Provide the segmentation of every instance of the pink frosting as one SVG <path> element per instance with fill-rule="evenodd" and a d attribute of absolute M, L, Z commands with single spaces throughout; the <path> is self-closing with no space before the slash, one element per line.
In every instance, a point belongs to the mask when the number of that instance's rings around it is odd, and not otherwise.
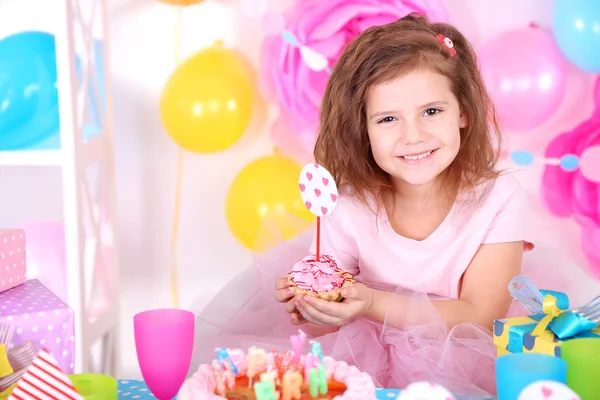
<path fill-rule="evenodd" d="M 315 292 L 329 292 L 340 288 L 345 281 L 340 275 L 343 271 L 338 267 L 335 261 L 331 256 L 324 255 L 320 257 L 320 261 L 316 261 L 316 256 L 308 256 L 295 264 L 290 273 L 291 278 L 298 288 Z"/>
<path fill-rule="evenodd" d="M 325 357 L 324 360 L 327 378 L 335 380 L 346 385 L 347 389 L 343 395 L 335 397 L 335 400 L 374 400 L 376 397 L 376 389 L 371 377 L 366 373 L 361 371 L 355 366 L 350 366 L 346 363 L 342 361 L 336 361 L 330 357 Z M 212 365 L 215 365 L 216 359 L 211 365 L 201 365 L 197 372 L 190 378 L 185 383 L 178 396 L 178 400 L 226 400 L 224 397 L 214 394 L 215 389 L 218 385 L 217 378 L 215 371 Z M 246 354 L 239 349 L 227 350 L 235 365 L 246 366 Z M 267 353 L 267 366 L 274 367 L 274 358 L 272 353 Z M 241 372 L 237 376 L 245 374 Z M 235 359 L 231 354 L 235 354 Z"/>

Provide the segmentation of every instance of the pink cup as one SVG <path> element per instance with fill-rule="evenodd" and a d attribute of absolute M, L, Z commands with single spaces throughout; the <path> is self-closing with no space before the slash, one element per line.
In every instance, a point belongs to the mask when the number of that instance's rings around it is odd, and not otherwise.
<path fill-rule="evenodd" d="M 175 309 L 160 309 L 142 312 L 134 316 L 134 327 L 135 341 L 138 360 L 143 377 L 149 388 L 156 397 L 161 400 L 170 400 L 177 394 L 185 379 L 189 369 L 192 354 L 194 338 L 194 314 L 188 311 Z"/>

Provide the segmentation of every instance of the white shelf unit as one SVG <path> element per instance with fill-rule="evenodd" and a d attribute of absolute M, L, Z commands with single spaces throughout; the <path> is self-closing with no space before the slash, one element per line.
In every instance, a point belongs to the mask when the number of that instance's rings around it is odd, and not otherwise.
<path fill-rule="evenodd" d="M 68 303 L 75 313 L 75 372 L 96 372 L 117 376 L 118 333 L 118 277 L 117 244 L 115 232 L 115 182 L 112 101 L 109 75 L 108 14 L 107 0 L 58 0 L 55 30 L 59 95 L 60 135 L 61 149 L 44 150 L 0 151 L 0 166 L 31 166 L 60 168 L 62 173 L 63 207 L 65 233 Z M 102 31 L 105 80 L 105 107 L 101 107 L 95 65 L 92 32 Z M 94 102 L 97 106 L 100 130 L 91 140 L 84 140 L 84 124 Z M 80 61 L 80 83 L 77 77 L 76 56 Z"/>

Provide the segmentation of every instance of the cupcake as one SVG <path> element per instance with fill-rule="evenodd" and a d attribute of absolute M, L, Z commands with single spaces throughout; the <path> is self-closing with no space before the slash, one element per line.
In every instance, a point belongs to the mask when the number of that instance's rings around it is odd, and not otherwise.
<path fill-rule="evenodd" d="M 353 286 L 355 282 L 351 274 L 339 268 L 333 257 L 323 254 L 318 262 L 315 255 L 311 255 L 306 257 L 294 265 L 291 272 L 288 273 L 288 277 L 289 287 L 295 295 L 312 295 L 330 301 L 342 301 L 341 291 L 343 287 Z"/>

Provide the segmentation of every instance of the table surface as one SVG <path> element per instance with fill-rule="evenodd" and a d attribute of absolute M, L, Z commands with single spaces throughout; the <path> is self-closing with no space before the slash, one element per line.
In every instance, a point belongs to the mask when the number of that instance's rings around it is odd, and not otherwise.
<path fill-rule="evenodd" d="M 151 399 L 155 399 L 145 383 L 143 381 L 135 380 L 119 380 L 119 399 L 134 399 L 138 400 Z M 400 392 L 398 389 L 377 389 L 377 400 L 391 400 L 396 398 Z M 457 395 L 457 400 L 490 400 L 492 399 L 481 396 L 473 396 Z"/>

